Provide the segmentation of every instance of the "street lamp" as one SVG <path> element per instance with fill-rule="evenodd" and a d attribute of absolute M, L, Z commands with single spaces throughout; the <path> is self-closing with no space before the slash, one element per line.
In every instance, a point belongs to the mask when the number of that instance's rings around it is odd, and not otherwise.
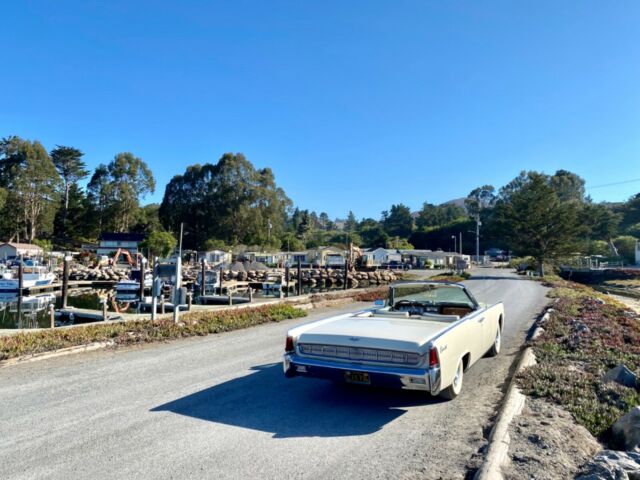
<path fill-rule="evenodd" d="M 451 235 L 451 237 L 454 241 L 454 248 L 453 252 L 456 253 L 457 253 L 457 239 L 455 235 Z"/>

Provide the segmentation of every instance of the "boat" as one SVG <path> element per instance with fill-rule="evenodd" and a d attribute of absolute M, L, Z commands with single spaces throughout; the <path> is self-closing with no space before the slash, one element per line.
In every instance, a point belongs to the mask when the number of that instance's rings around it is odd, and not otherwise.
<path fill-rule="evenodd" d="M 262 284 L 262 290 L 265 292 L 274 292 L 276 293 L 284 290 L 293 288 L 297 282 L 291 279 L 287 282 L 285 279 L 283 274 L 278 272 L 269 272 L 266 277 Z"/>
<path fill-rule="evenodd" d="M 36 261 L 28 260 L 22 267 L 22 287 L 25 289 L 42 286 L 50 285 L 55 280 L 55 275 L 49 271 L 48 267 L 41 265 Z M 19 266 L 14 266 L 9 270 L 5 270 L 0 279 L 0 291 L 19 291 Z"/>
<path fill-rule="evenodd" d="M 18 313 L 18 305 L 20 302 L 20 309 L 23 314 L 40 312 L 46 310 L 49 306 L 55 302 L 55 294 L 49 293 L 32 296 L 15 297 L 8 308 L 11 313 Z"/>
<path fill-rule="evenodd" d="M 116 283 L 115 288 L 117 294 L 134 293 L 138 293 L 140 289 L 140 285 L 141 269 L 132 269 L 130 275 L 129 279 L 125 279 L 120 281 Z M 144 288 L 151 288 L 152 284 L 152 277 L 151 273 L 147 271 L 144 276 Z"/>

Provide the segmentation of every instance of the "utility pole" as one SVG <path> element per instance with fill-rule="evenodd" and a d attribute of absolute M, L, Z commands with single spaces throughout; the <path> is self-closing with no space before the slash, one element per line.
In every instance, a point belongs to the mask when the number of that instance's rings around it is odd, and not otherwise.
<path fill-rule="evenodd" d="M 463 251 L 462 250 L 462 232 L 459 232 L 459 240 L 458 244 L 459 250 L 459 252 L 462 256 Z"/>

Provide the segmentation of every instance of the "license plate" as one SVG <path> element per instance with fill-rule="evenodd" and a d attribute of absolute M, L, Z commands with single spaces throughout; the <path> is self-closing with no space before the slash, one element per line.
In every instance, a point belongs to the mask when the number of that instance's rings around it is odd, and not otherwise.
<path fill-rule="evenodd" d="M 345 374 L 345 378 L 346 382 L 351 383 L 366 384 L 370 384 L 370 378 L 368 373 L 364 372 L 351 372 L 347 371 Z"/>

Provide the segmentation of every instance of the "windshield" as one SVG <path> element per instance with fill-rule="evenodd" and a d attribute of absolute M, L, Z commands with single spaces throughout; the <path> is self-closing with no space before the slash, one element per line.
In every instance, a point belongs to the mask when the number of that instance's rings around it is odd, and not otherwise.
<path fill-rule="evenodd" d="M 456 286 L 427 284 L 408 284 L 404 285 L 396 285 L 390 288 L 388 304 L 395 309 L 402 306 L 410 305 L 453 305 L 465 306 L 473 309 L 476 305 L 464 289 Z"/>

